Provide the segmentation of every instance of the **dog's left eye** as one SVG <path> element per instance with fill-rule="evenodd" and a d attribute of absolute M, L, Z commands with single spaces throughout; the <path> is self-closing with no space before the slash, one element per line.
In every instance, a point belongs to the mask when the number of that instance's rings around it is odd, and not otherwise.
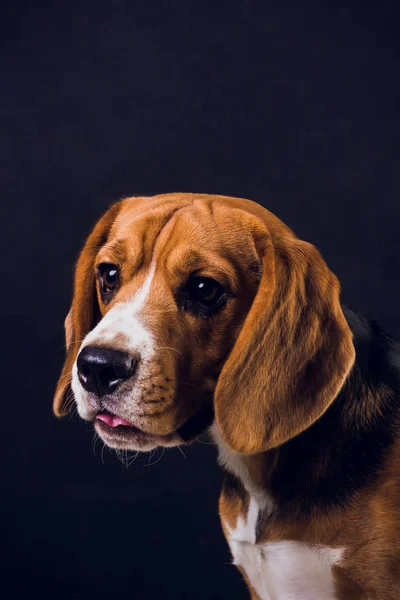
<path fill-rule="evenodd" d="M 119 284 L 119 271 L 117 265 L 107 264 L 102 264 L 98 266 L 98 271 L 101 284 L 101 287 L 103 294 L 109 294 L 115 291 Z"/>
<path fill-rule="evenodd" d="M 194 314 L 199 315 L 209 315 L 214 313 L 223 305 L 227 298 L 223 286 L 215 280 L 211 278 L 195 276 L 191 278 L 187 283 L 184 289 L 185 300 L 184 304 L 185 308 Z"/>

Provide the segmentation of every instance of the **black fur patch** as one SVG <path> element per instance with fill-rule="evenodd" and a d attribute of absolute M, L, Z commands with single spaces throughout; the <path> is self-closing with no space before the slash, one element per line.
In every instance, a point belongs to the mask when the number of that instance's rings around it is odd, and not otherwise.
<path fill-rule="evenodd" d="M 269 490 L 284 517 L 307 517 L 314 508 L 326 508 L 344 505 L 355 493 L 371 483 L 381 468 L 394 439 L 395 429 L 399 422 L 400 346 L 375 323 L 370 322 L 344 307 L 346 318 L 353 333 L 356 352 L 356 362 L 348 379 L 338 397 L 320 419 L 304 432 L 281 446 L 277 465 L 271 476 Z M 362 422 L 359 417 L 363 409 L 355 404 L 365 402 L 362 391 L 367 385 L 371 395 L 381 398 L 371 420 Z M 377 390 L 383 387 L 389 391 L 384 395 Z"/>
<path fill-rule="evenodd" d="M 225 475 L 223 483 L 223 492 L 227 498 L 238 497 L 245 503 L 247 497 L 247 493 L 240 479 L 228 471 L 224 471 Z"/>
<path fill-rule="evenodd" d="M 183 440 L 187 443 L 193 440 L 204 431 L 212 424 L 214 416 L 213 406 L 210 402 L 209 404 L 207 404 L 201 409 L 193 416 L 187 421 L 177 430 Z"/>

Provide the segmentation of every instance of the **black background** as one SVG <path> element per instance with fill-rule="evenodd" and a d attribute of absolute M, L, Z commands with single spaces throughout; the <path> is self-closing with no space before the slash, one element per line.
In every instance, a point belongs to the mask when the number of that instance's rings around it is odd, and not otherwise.
<path fill-rule="evenodd" d="M 139 598 L 247 598 L 247 591 L 231 562 L 218 522 L 217 501 L 221 477 L 215 463 L 215 447 L 199 444 L 184 450 L 186 458 L 176 449 L 166 452 L 162 460 L 151 466 L 144 454 L 127 470 L 108 450 L 92 452 L 92 433 L 76 418 L 57 421 L 51 414 L 52 393 L 63 361 L 63 319 L 69 307 L 73 265 L 84 238 L 102 211 L 117 197 L 173 191 L 212 192 L 252 198 L 273 211 L 302 237 L 316 244 L 342 282 L 344 301 L 378 319 L 389 332 L 400 337 L 398 314 L 399 284 L 400 98 L 398 21 L 394 2 L 279 2 L 103 1 L 89 2 L 15 2 L 1 8 L 1 129 L 2 385 L 1 440 L 3 444 L 1 518 L 3 544 L 2 598 Z"/>

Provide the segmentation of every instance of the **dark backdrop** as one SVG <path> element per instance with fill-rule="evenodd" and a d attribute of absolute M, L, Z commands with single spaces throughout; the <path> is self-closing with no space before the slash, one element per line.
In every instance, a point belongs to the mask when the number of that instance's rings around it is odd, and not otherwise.
<path fill-rule="evenodd" d="M 215 448 L 200 443 L 185 450 L 186 459 L 178 450 L 169 451 L 153 467 L 143 455 L 127 470 L 109 451 L 92 450 L 92 433 L 76 418 L 57 421 L 51 414 L 52 395 L 63 359 L 63 320 L 70 303 L 73 262 L 89 229 L 110 202 L 122 196 L 173 191 L 197 191 L 249 197 L 263 204 L 289 224 L 299 236 L 316 244 L 343 283 L 343 300 L 381 321 L 385 328 L 399 337 L 399 164 L 400 104 L 398 19 L 392 2 L 272 2 L 108 1 L 88 2 L 14 2 L 1 12 L 1 129 L 2 385 L 1 440 L 3 444 L 1 514 L 4 541 L 2 588 L 6 598 L 111 599 L 123 593 L 126 598 L 216 599 L 247 598 L 245 588 L 230 560 L 217 519 L 217 500 L 221 476 L 215 464 Z"/>

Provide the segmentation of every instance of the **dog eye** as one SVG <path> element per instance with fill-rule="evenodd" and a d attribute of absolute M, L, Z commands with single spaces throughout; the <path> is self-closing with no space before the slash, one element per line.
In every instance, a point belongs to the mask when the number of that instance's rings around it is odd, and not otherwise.
<path fill-rule="evenodd" d="M 185 298 L 184 307 L 195 315 L 209 315 L 214 313 L 223 305 L 226 300 L 226 295 L 223 286 L 215 280 L 211 278 L 195 276 L 191 278 L 187 283 L 184 289 Z"/>
<path fill-rule="evenodd" d="M 107 264 L 101 264 L 98 268 L 102 291 L 106 294 L 113 292 L 118 287 L 119 283 L 119 271 L 117 265 Z"/>

